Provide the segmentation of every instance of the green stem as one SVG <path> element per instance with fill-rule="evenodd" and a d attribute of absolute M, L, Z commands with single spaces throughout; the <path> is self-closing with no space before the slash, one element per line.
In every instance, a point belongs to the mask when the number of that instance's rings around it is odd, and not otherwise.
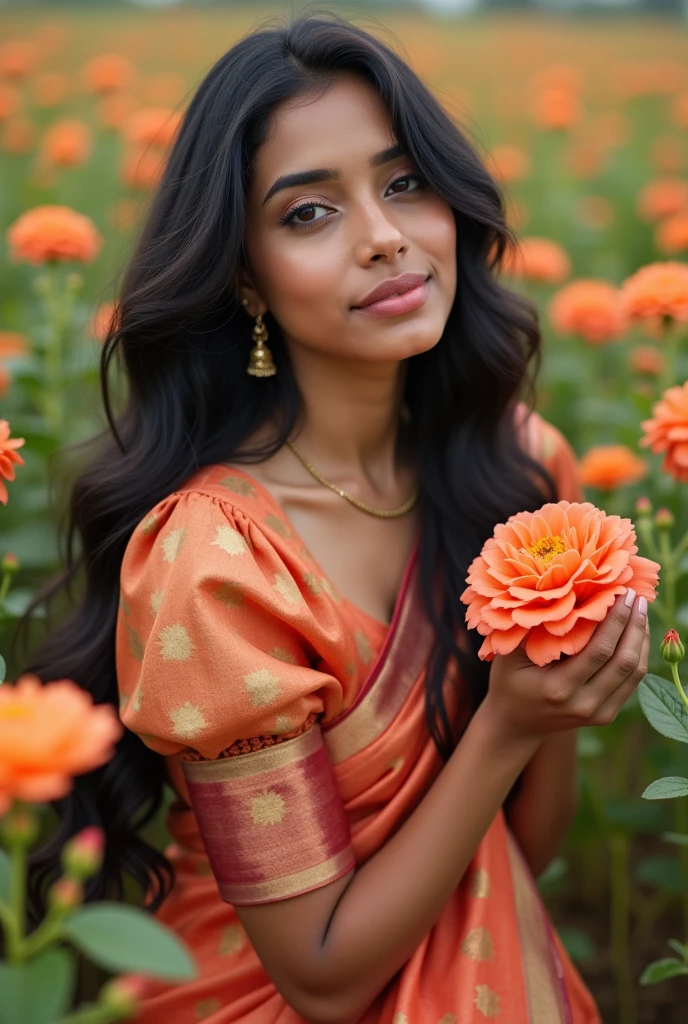
<path fill-rule="evenodd" d="M 56 1024 L 107 1024 L 114 1020 L 122 1020 L 120 1016 L 114 1017 L 112 1012 L 103 1007 L 98 1004 L 90 1004 L 60 1019 Z"/>
<path fill-rule="evenodd" d="M 654 560 L 659 561 L 661 558 L 659 550 L 654 540 L 652 523 L 648 516 L 639 517 L 636 525 L 638 533 L 648 551 Z"/>
<path fill-rule="evenodd" d="M 681 683 L 678 670 L 678 665 L 672 662 L 670 665 L 674 684 L 685 707 L 688 711 L 688 699 Z"/>
<path fill-rule="evenodd" d="M 22 960 L 29 959 L 61 937 L 63 919 L 69 911 L 65 912 L 51 909 L 44 920 L 35 931 L 24 940 L 21 946 Z"/>
<path fill-rule="evenodd" d="M 675 627 L 676 587 L 676 562 L 674 553 L 672 552 L 669 531 L 662 527 L 659 538 L 660 558 L 663 575 L 662 597 L 665 612 L 664 623 L 667 630 Z"/>
<path fill-rule="evenodd" d="M 15 917 L 11 907 L 0 901 L 0 925 L 4 931 L 6 942 L 8 958 L 11 962 L 14 962 L 15 956 L 15 950 L 18 948 L 19 942 Z"/>
<path fill-rule="evenodd" d="M 665 358 L 665 368 L 660 380 L 660 392 L 662 393 L 673 384 L 675 383 L 675 366 L 679 348 L 680 334 L 675 322 L 665 321 L 663 330 L 662 347 Z"/>
<path fill-rule="evenodd" d="M 10 877 L 10 908 L 14 921 L 14 939 L 11 949 L 8 949 L 8 957 L 11 962 L 18 963 L 24 961 L 23 948 L 23 941 L 25 932 L 26 872 L 26 860 L 24 843 L 16 838 L 9 841 L 9 849 L 11 866 Z"/>
<path fill-rule="evenodd" d="M 679 558 L 688 548 L 688 529 L 674 549 L 673 556 L 677 563 Z"/>
<path fill-rule="evenodd" d="M 12 573 L 4 573 L 0 582 L 0 616 L 4 614 L 4 604 L 10 588 Z"/>
<path fill-rule="evenodd" d="M 50 429 L 54 434 L 59 434 L 63 421 L 63 392 L 64 388 L 63 371 L 63 342 L 68 324 L 72 298 L 67 288 L 61 285 L 57 267 L 49 267 L 46 274 L 46 289 L 44 299 L 50 331 L 49 339 L 44 353 L 44 370 L 46 382 L 46 389 L 44 397 L 44 413 Z"/>

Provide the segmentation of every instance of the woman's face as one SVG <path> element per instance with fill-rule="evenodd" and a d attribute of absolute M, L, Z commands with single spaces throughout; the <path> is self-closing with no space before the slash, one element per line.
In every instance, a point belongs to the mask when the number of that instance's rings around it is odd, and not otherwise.
<path fill-rule="evenodd" d="M 373 87 L 349 74 L 339 78 L 323 95 L 302 97 L 281 106 L 256 157 L 247 209 L 246 248 L 250 268 L 241 291 L 253 313 L 267 310 L 280 325 L 288 345 L 359 362 L 396 362 L 432 348 L 440 339 L 456 293 L 456 227 L 452 208 L 421 180 L 412 159 L 397 149 L 388 114 Z M 385 281 L 409 274 L 418 276 L 399 284 L 406 297 L 363 309 L 370 292 Z M 286 180 L 310 175 L 307 183 Z"/>

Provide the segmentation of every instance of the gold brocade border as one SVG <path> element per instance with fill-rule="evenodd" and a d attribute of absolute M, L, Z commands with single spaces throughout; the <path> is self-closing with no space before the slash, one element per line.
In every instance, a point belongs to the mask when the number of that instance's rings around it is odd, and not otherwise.
<path fill-rule="evenodd" d="M 563 982 L 558 976 L 546 927 L 544 913 L 522 859 L 522 855 L 511 834 L 507 831 L 507 840 L 522 955 L 528 1014 L 527 1024 L 569 1024 L 570 1019 L 564 999 Z"/>
<path fill-rule="evenodd" d="M 268 771 L 284 768 L 315 752 L 322 743 L 320 728 L 315 724 L 312 728 L 296 737 L 280 744 L 250 753 L 212 761 L 181 761 L 187 782 L 223 782 L 248 777 Z"/>
<path fill-rule="evenodd" d="M 304 893 L 336 880 L 355 868 L 355 858 L 351 848 L 347 848 L 323 863 L 277 879 L 251 884 L 237 885 L 218 883 L 218 887 L 223 899 L 235 905 L 250 905 L 269 902 Z"/>
<path fill-rule="evenodd" d="M 403 706 L 425 666 L 433 638 L 433 630 L 421 604 L 417 581 L 416 559 L 415 558 L 404 588 L 398 616 L 391 627 L 377 663 L 373 669 L 371 682 L 362 697 L 341 719 L 323 727 L 324 740 L 332 763 L 337 764 L 358 753 L 369 745 L 389 727 Z"/>

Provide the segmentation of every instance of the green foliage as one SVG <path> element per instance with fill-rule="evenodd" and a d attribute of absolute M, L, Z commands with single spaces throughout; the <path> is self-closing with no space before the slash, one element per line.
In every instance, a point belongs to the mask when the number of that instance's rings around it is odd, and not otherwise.
<path fill-rule="evenodd" d="M 644 714 L 655 730 L 664 736 L 682 743 L 688 743 L 688 713 L 684 707 L 672 683 L 656 675 L 647 674 L 638 689 L 640 703 Z"/>
<path fill-rule="evenodd" d="M 655 781 L 648 786 L 642 795 L 646 799 L 653 800 L 674 798 L 688 795 L 688 779 L 677 777 L 667 777 Z"/>
<path fill-rule="evenodd" d="M 0 964 L 0 1024 L 55 1024 L 65 1011 L 69 1009 L 75 982 L 75 964 L 66 950 L 59 948 L 52 948 L 44 951 L 34 959 L 22 964 Z"/>

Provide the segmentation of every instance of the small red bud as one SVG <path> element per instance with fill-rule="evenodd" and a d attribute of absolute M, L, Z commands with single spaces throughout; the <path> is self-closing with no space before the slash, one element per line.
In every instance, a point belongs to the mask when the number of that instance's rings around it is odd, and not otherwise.
<path fill-rule="evenodd" d="M 660 645 L 660 653 L 663 659 L 670 663 L 677 663 L 681 661 L 685 654 L 685 648 L 681 640 L 677 631 L 672 629 L 666 633 L 663 640 Z"/>
<path fill-rule="evenodd" d="M 25 847 L 30 847 L 38 837 L 40 826 L 38 816 L 26 806 L 15 805 L 0 821 L 0 834 L 8 844 L 19 843 Z"/>
<path fill-rule="evenodd" d="M 82 903 L 83 899 L 83 888 L 80 882 L 74 879 L 65 876 L 57 880 L 50 888 L 48 892 L 48 903 L 50 907 L 59 910 L 65 911 L 74 909 Z"/>
<path fill-rule="evenodd" d="M 656 527 L 669 529 L 674 526 L 675 518 L 672 512 L 666 508 L 659 508 L 654 517 L 654 522 Z"/>
<path fill-rule="evenodd" d="M 102 829 L 96 826 L 88 826 L 67 842 L 62 851 L 61 863 L 67 876 L 80 880 L 85 880 L 93 876 L 99 871 L 103 861 L 104 851 L 104 833 Z"/>
<path fill-rule="evenodd" d="M 130 975 L 110 980 L 101 989 L 99 993 L 99 1005 L 121 1018 L 128 1018 L 135 1012 L 139 1001 L 143 998 L 149 986 L 148 979 L 145 975 Z"/>
<path fill-rule="evenodd" d="M 635 511 L 640 515 L 651 515 L 653 507 L 650 499 L 646 496 L 642 496 L 637 499 L 635 506 Z"/>
<path fill-rule="evenodd" d="M 20 565 L 18 558 L 14 553 L 8 552 L 4 556 L 0 562 L 0 571 L 4 574 L 8 574 L 12 575 L 19 571 Z"/>

